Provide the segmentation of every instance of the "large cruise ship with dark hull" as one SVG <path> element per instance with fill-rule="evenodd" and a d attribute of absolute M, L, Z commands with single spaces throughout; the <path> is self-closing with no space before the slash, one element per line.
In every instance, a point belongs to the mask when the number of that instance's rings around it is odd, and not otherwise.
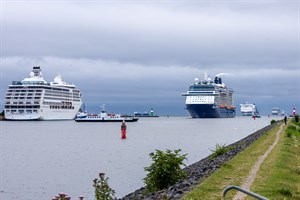
<path fill-rule="evenodd" d="M 190 86 L 188 92 L 181 94 L 187 98 L 185 102 L 187 111 L 189 112 L 192 118 L 234 118 L 236 113 L 235 110 L 233 95 L 233 90 L 226 87 L 224 83 L 222 83 L 221 74 L 216 75 L 214 82 L 209 78 L 205 72 L 204 79 L 200 81 L 196 78 L 194 83 Z"/>

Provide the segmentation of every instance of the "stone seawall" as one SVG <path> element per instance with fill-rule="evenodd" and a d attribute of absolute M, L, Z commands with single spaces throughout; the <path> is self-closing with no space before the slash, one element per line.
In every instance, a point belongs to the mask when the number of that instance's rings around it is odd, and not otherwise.
<path fill-rule="evenodd" d="M 231 148 L 231 150 L 224 154 L 213 159 L 209 156 L 193 164 L 188 166 L 183 169 L 187 174 L 187 177 L 183 180 L 180 181 L 174 185 L 166 189 L 156 192 L 145 194 L 146 192 L 145 188 L 143 187 L 119 199 L 120 200 L 156 200 L 165 199 L 176 200 L 181 199 L 184 194 L 189 191 L 195 186 L 201 182 L 207 177 L 219 168 L 225 162 L 231 159 L 244 149 L 249 146 L 259 138 L 274 127 L 278 123 L 274 123 L 267 126 L 240 140 L 227 146 Z"/>

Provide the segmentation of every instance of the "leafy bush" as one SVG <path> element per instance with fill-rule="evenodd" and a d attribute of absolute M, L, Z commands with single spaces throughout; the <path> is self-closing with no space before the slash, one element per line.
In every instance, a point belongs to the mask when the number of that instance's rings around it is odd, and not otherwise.
<path fill-rule="evenodd" d="M 292 132 L 290 131 L 286 131 L 286 136 L 290 138 L 292 136 Z"/>
<path fill-rule="evenodd" d="M 186 155 L 188 154 L 181 155 L 179 154 L 181 150 L 179 149 L 173 152 L 170 150 L 166 150 L 166 152 L 164 152 L 160 150 L 156 150 L 155 154 L 153 152 L 149 154 L 153 162 L 149 167 L 145 167 L 145 171 L 149 172 L 148 173 L 147 176 L 143 179 L 147 189 L 150 192 L 157 191 L 168 187 L 174 184 L 178 181 L 186 176 L 185 172 L 181 169 L 181 166 L 184 165 L 183 161 L 186 160 Z"/>
<path fill-rule="evenodd" d="M 290 136 L 293 135 L 297 137 L 299 137 L 300 135 L 300 125 L 298 125 L 294 120 L 293 123 L 289 125 L 286 131 L 288 137 L 290 134 Z"/>
<path fill-rule="evenodd" d="M 282 188 L 278 190 L 279 193 L 285 196 L 292 196 L 292 191 L 291 193 L 290 189 L 284 188 Z"/>
<path fill-rule="evenodd" d="M 227 147 L 226 148 L 226 144 L 216 144 L 215 149 L 210 149 L 213 154 L 212 153 L 211 158 L 214 158 L 224 154 L 232 149 Z"/>
<path fill-rule="evenodd" d="M 289 124 L 288 129 L 292 130 L 296 130 L 296 126 L 294 125 L 290 125 Z"/>
<path fill-rule="evenodd" d="M 108 178 L 105 178 L 105 174 L 103 173 L 99 173 L 99 179 L 94 179 L 94 183 L 93 186 L 95 189 L 95 200 L 112 200 L 116 199 L 114 195 L 115 195 L 115 191 L 111 189 L 109 185 L 108 184 Z"/>
<path fill-rule="evenodd" d="M 270 123 L 271 124 L 276 123 L 276 120 L 272 119 Z"/>

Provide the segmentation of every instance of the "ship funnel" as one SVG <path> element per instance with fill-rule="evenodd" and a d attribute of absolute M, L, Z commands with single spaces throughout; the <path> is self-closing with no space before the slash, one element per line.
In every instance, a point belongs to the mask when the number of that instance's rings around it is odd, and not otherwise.
<path fill-rule="evenodd" d="M 219 78 L 218 79 L 219 84 L 222 84 L 222 80 L 223 79 Z"/>
<path fill-rule="evenodd" d="M 219 81 L 218 77 L 215 77 L 214 82 L 216 84 L 220 83 L 219 82 Z"/>
<path fill-rule="evenodd" d="M 33 72 L 33 76 L 40 77 L 42 77 L 42 73 L 40 67 L 41 66 L 34 66 L 32 72 Z M 32 74 L 29 75 L 32 77 Z"/>

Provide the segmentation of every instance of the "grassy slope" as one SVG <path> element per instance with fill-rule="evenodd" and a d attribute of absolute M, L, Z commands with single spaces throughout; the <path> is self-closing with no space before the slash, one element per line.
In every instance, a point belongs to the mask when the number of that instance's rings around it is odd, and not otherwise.
<path fill-rule="evenodd" d="M 280 141 L 276 147 L 265 161 L 257 175 L 257 178 L 253 185 L 252 184 L 251 190 L 255 191 L 260 194 L 269 198 L 272 199 L 300 200 L 300 132 L 296 130 L 291 130 L 289 129 L 292 133 L 291 137 L 287 137 L 286 131 L 281 136 Z"/>
<path fill-rule="evenodd" d="M 285 127 L 278 143 L 261 167 L 261 169 L 258 173 L 255 181 L 251 190 L 271 199 L 300 199 L 300 135 L 297 137 L 294 136 L 290 137 L 286 137 L 285 131 L 286 127 Z M 252 145 L 239 154 L 234 158 L 222 166 L 222 168 L 217 171 L 196 187 L 182 199 L 184 200 L 217 199 L 222 199 L 222 192 L 225 187 L 231 185 L 235 185 L 239 186 L 246 178 L 252 166 L 256 161 L 269 147 L 274 142 L 276 133 L 279 128 L 279 124 L 277 126 L 258 140 Z M 226 194 L 227 199 L 232 199 L 236 191 L 231 191 Z M 250 197 L 246 199 L 254 199 Z"/>
<path fill-rule="evenodd" d="M 276 133 L 279 128 L 279 125 L 273 129 L 269 132 L 256 141 L 249 147 L 244 150 L 231 160 L 226 163 L 218 170 L 201 183 L 183 198 L 185 200 L 212 199 L 210 200 L 222 199 L 222 193 L 224 188 L 230 185 L 241 185 L 248 175 L 249 172 L 259 156 L 263 154 L 273 142 L 275 138 Z M 235 193 L 230 191 L 226 195 L 227 199 L 231 199 Z"/>

